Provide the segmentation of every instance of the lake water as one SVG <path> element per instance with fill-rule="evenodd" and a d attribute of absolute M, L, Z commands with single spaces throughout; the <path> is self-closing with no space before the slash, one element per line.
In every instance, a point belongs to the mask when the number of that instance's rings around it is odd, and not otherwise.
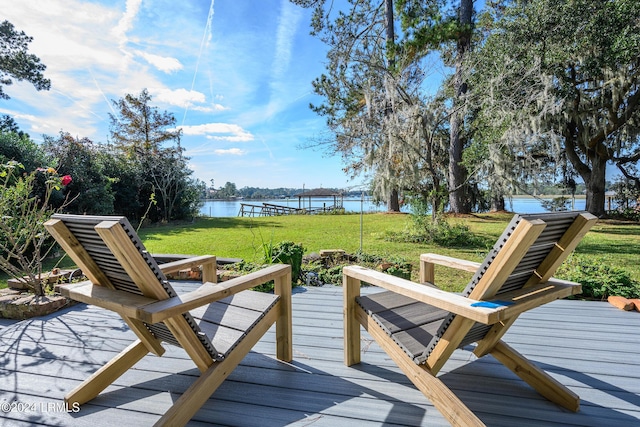
<path fill-rule="evenodd" d="M 257 200 L 220 200 L 206 201 L 200 209 L 200 215 L 210 217 L 233 217 L 238 216 L 242 202 L 243 204 L 260 205 L 263 203 L 268 203 L 295 208 L 299 207 L 299 203 L 297 198 L 289 199 Z M 539 200 L 526 197 L 514 197 L 511 201 L 507 200 L 506 206 L 507 210 L 519 213 L 542 213 L 547 211 L 542 206 Z M 347 212 L 361 212 L 369 213 L 386 211 L 386 205 L 377 205 L 368 199 L 345 199 L 342 204 Z M 333 203 L 332 199 L 311 199 L 311 207 L 318 207 L 329 206 Z M 586 202 L 584 198 L 579 198 L 575 200 L 575 210 L 584 210 Z M 410 212 L 410 207 L 406 206 L 401 209 L 404 212 Z M 303 207 L 308 206 L 309 202 L 307 199 Z"/>

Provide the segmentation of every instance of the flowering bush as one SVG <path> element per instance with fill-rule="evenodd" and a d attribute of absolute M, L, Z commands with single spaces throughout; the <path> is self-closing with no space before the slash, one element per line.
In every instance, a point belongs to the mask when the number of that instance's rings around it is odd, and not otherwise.
<path fill-rule="evenodd" d="M 66 202 L 59 208 L 53 208 L 49 202 L 52 194 L 71 182 L 72 178 L 69 174 L 60 178 L 54 168 L 40 168 L 30 173 L 23 172 L 24 168 L 20 163 L 13 161 L 0 165 L 0 268 L 12 277 L 22 281 L 37 295 L 44 295 L 45 290 L 42 279 L 42 261 L 54 245 L 42 225 L 58 210 L 65 206 Z"/>

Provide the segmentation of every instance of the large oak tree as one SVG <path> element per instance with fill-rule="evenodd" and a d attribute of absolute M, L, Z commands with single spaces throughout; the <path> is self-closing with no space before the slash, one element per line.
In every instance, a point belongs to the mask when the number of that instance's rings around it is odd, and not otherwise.
<path fill-rule="evenodd" d="M 640 157 L 640 2 L 632 0 L 515 0 L 498 2 L 491 15 L 485 17 L 487 36 L 473 61 L 477 84 L 483 87 L 478 91 L 481 125 L 498 131 L 492 143 L 501 146 L 495 153 L 509 153 L 511 163 L 523 159 L 554 157 L 557 163 L 564 160 L 584 181 L 587 191 L 586 209 L 597 216 L 605 213 L 605 189 L 607 164 L 614 164 L 627 178 L 638 179 L 633 173 Z"/>

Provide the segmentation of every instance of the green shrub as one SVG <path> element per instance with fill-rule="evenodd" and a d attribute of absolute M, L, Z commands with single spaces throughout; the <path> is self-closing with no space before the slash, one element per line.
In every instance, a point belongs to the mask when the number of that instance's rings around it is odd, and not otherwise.
<path fill-rule="evenodd" d="M 269 264 L 272 263 L 282 263 L 291 265 L 292 269 L 292 280 L 294 283 L 299 279 L 301 269 L 304 247 L 300 244 L 296 244 L 290 241 L 283 241 L 275 245 L 267 244 L 265 246 L 265 263 Z"/>
<path fill-rule="evenodd" d="M 391 275 L 403 278 L 407 280 L 411 280 L 412 265 L 408 262 L 396 262 L 384 270 L 387 273 Z"/>
<path fill-rule="evenodd" d="M 607 216 L 610 218 L 631 221 L 640 222 L 640 210 L 637 208 L 623 208 L 625 209 L 620 209 L 607 212 Z"/>
<path fill-rule="evenodd" d="M 442 220 L 435 223 L 430 221 L 425 221 L 424 218 L 415 218 L 413 229 L 407 229 L 403 232 L 399 233 L 394 233 L 388 232 L 385 238 L 389 241 L 396 242 L 419 243 L 433 243 L 443 247 L 474 247 L 487 248 L 491 243 L 487 239 L 476 235 L 470 231 L 469 227 L 460 223 L 451 224 Z"/>
<path fill-rule="evenodd" d="M 380 263 L 384 260 L 384 257 L 379 255 L 374 254 L 370 254 L 362 252 L 359 252 L 355 254 L 356 259 L 356 263 L 367 266 L 374 266 Z"/>
<path fill-rule="evenodd" d="M 302 245 L 288 241 L 284 241 L 277 244 L 267 243 L 263 244 L 264 255 L 263 264 L 243 261 L 237 263 L 228 265 L 223 267 L 225 270 L 238 272 L 242 274 L 246 274 L 257 271 L 266 267 L 270 264 L 278 263 L 289 264 L 292 268 L 292 286 L 296 285 L 300 275 L 302 260 L 304 249 Z M 264 292 L 271 292 L 274 288 L 274 282 L 271 281 L 253 288 L 253 290 Z"/>
<path fill-rule="evenodd" d="M 25 284 L 31 292 L 38 296 L 44 296 L 47 290 L 47 281 L 43 279 L 43 262 L 54 247 L 54 242 L 44 228 L 44 223 L 56 212 L 67 206 L 69 202 L 66 198 L 59 209 L 51 204 L 51 197 L 62 191 L 60 190 L 72 181 L 71 176 L 59 176 L 54 168 L 39 168 L 34 171 L 24 171 L 23 165 L 14 161 L 10 161 L 0 166 L 0 270 Z"/>
<path fill-rule="evenodd" d="M 559 268 L 556 277 L 567 280 L 574 281 L 582 284 L 582 297 L 600 300 L 604 300 L 611 296 L 621 296 L 627 298 L 636 298 L 640 297 L 640 281 L 634 280 L 626 270 L 616 267 L 611 266 L 609 262 L 603 258 L 589 258 L 578 255 L 573 255 Z"/>
<path fill-rule="evenodd" d="M 262 264 L 242 261 L 237 263 L 224 265 L 221 269 L 228 271 L 232 273 L 232 277 L 237 273 L 243 275 L 258 271 L 268 266 L 267 264 Z M 263 284 L 257 286 L 251 289 L 260 292 L 270 292 L 274 290 L 274 281 L 270 281 Z"/>
<path fill-rule="evenodd" d="M 339 265 L 331 267 L 325 269 L 321 269 L 318 273 L 318 277 L 321 283 L 326 284 L 342 285 L 343 280 L 342 275 L 342 271 L 343 265 Z"/>
<path fill-rule="evenodd" d="M 348 255 L 336 261 L 330 258 L 304 263 L 302 275 L 306 280 L 301 280 L 309 285 L 320 285 L 325 284 L 342 285 L 343 279 L 342 268 L 346 266 L 354 264 L 373 269 L 380 270 L 388 274 L 411 280 L 412 265 L 404 259 L 396 256 L 384 257 L 379 255 L 369 254 L 359 252 L 354 255 Z"/>

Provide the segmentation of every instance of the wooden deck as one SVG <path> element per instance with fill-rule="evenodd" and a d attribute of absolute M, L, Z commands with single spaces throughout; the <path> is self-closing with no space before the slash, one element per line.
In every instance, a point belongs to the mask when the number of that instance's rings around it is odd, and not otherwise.
<path fill-rule="evenodd" d="M 293 295 L 294 323 L 294 363 L 284 364 L 275 359 L 274 331 L 268 333 L 196 415 L 189 425 L 262 426 L 393 426 L 431 426 L 448 425 L 444 419 L 364 332 L 362 364 L 347 369 L 342 362 L 342 287 L 298 288 Z M 606 303 L 564 300 L 552 303 L 524 314 L 507 333 L 506 341 L 582 397 L 579 413 L 568 412 L 545 400 L 490 356 L 478 360 L 468 351 L 458 350 L 444 368 L 440 377 L 486 424 L 492 426 L 571 426 L 640 425 L 640 313 L 619 311 Z M 134 336 L 115 314 L 91 306 L 80 304 L 52 316 L 18 322 L 0 321 L 0 426 L 151 426 L 197 376 L 198 372 L 182 350 L 170 347 L 162 359 L 149 355 L 102 394 L 75 413 L 67 413 L 61 405 L 64 394 L 131 342 Z"/>

